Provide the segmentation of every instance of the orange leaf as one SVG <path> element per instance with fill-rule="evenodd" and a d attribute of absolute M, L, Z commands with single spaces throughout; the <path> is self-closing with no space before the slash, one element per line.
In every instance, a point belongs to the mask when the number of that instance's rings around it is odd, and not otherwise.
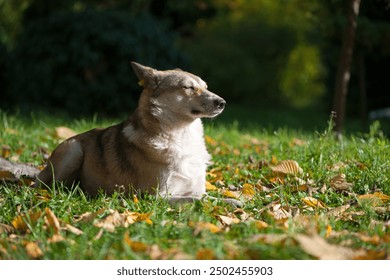
<path fill-rule="evenodd" d="M 209 222 L 194 222 L 190 221 L 188 226 L 195 227 L 195 229 L 194 234 L 196 235 L 200 233 L 201 231 L 206 230 L 207 230 L 214 234 L 220 232 L 221 232 L 222 229 L 214 224 L 213 224 Z"/>
<path fill-rule="evenodd" d="M 39 246 L 36 243 L 32 242 L 27 242 L 25 245 L 27 255 L 31 258 L 36 259 L 37 259 L 43 256 L 43 253 Z"/>
<path fill-rule="evenodd" d="M 237 219 L 239 218 L 233 216 L 233 217 L 226 216 L 222 215 L 218 215 L 216 216 L 220 221 L 223 225 L 231 226 L 229 225 L 234 224 L 240 223 L 240 219 Z"/>
<path fill-rule="evenodd" d="M 263 229 L 268 228 L 269 226 L 269 224 L 263 221 L 257 220 L 255 222 L 256 228 L 260 230 Z"/>
<path fill-rule="evenodd" d="M 145 252 L 148 248 L 146 244 L 142 242 L 138 241 L 135 241 L 131 240 L 131 239 L 128 232 L 126 231 L 124 235 L 124 242 L 135 252 Z"/>
<path fill-rule="evenodd" d="M 45 211 L 47 222 L 46 224 L 53 229 L 54 233 L 57 234 L 59 233 L 60 229 L 60 224 L 58 219 L 55 215 L 49 208 L 45 208 Z"/>
<path fill-rule="evenodd" d="M 134 193 L 133 198 L 133 202 L 135 203 L 139 203 L 139 201 L 136 195 Z"/>
<path fill-rule="evenodd" d="M 215 259 L 215 255 L 213 251 L 210 249 L 206 248 L 202 248 L 200 249 L 199 249 L 196 255 L 196 259 L 199 260 L 211 260 Z"/>

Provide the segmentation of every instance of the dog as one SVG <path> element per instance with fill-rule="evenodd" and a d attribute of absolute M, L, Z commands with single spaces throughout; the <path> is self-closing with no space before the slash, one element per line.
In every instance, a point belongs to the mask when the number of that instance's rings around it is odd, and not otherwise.
<path fill-rule="evenodd" d="M 108 194 L 118 191 L 128 194 L 133 192 L 155 194 L 165 198 L 172 204 L 202 199 L 206 194 L 206 169 L 211 159 L 205 144 L 203 126 L 200 118 L 215 118 L 225 109 L 226 101 L 222 98 L 208 90 L 207 85 L 202 79 L 195 75 L 179 69 L 161 71 L 134 62 L 130 63 L 143 88 L 136 111 L 126 120 L 119 124 L 103 129 L 94 129 L 70 138 L 59 145 L 48 159 L 46 167 L 37 176 L 36 184 L 51 185 L 54 180 L 63 182 L 67 187 L 79 183 L 82 190 L 92 196 L 97 194 L 101 190 Z M 227 203 L 240 206 L 240 202 L 232 199 L 224 199 Z"/>

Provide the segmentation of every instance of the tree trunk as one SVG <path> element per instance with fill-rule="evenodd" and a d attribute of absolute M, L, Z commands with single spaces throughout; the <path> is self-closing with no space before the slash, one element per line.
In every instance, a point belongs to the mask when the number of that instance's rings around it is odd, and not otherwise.
<path fill-rule="evenodd" d="M 358 56 L 359 80 L 360 103 L 360 117 L 363 130 L 364 129 L 366 129 L 367 125 L 367 102 L 366 83 L 365 64 L 365 60 L 363 51 L 360 51 Z"/>
<path fill-rule="evenodd" d="M 334 96 L 333 109 L 336 114 L 335 117 L 335 127 L 334 129 L 337 134 L 340 135 L 343 129 L 344 122 L 345 118 L 346 97 L 348 92 L 348 86 L 350 78 L 350 68 L 354 46 L 356 28 L 357 24 L 357 17 L 359 12 L 360 2 L 362 0 L 347 0 L 347 25 L 344 32 L 338 68 L 337 72 Z"/>

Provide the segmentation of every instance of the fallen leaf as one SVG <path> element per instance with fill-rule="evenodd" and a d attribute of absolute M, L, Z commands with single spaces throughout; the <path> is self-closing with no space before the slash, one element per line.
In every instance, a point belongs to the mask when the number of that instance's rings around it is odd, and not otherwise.
<path fill-rule="evenodd" d="M 116 210 L 109 209 L 110 213 L 110 214 L 104 217 L 103 219 L 99 220 L 95 220 L 94 225 L 94 226 L 105 229 L 111 232 L 113 232 L 114 231 L 116 227 L 123 227 L 127 228 L 130 225 L 136 222 L 140 222 L 144 221 L 148 224 L 153 224 L 153 223 L 150 219 L 151 213 L 145 213 L 131 212 L 126 210 L 124 213 L 120 213 Z"/>
<path fill-rule="evenodd" d="M 206 182 L 206 191 L 217 191 L 218 189 L 216 186 L 207 181 Z"/>
<path fill-rule="evenodd" d="M 221 194 L 226 197 L 232 198 L 236 198 L 238 199 L 240 197 L 240 193 L 236 191 L 224 190 L 223 190 Z"/>
<path fill-rule="evenodd" d="M 276 173 L 287 175 L 290 174 L 295 175 L 303 173 L 303 171 L 302 169 L 296 161 L 292 160 L 284 160 L 275 166 L 271 167 L 271 170 Z"/>
<path fill-rule="evenodd" d="M 13 233 L 15 230 L 16 229 L 12 226 L 6 224 L 0 223 L 0 234 L 5 233 L 10 234 L 8 233 Z"/>
<path fill-rule="evenodd" d="M 231 217 L 222 215 L 218 215 L 216 216 L 218 219 L 223 225 L 230 226 L 231 224 L 235 224 L 240 223 L 240 219 L 239 219 L 236 217 Z"/>
<path fill-rule="evenodd" d="M 325 204 L 319 200 L 315 198 L 311 197 L 306 197 L 302 198 L 302 200 L 307 206 L 317 208 L 322 208 L 322 209 L 326 208 Z"/>
<path fill-rule="evenodd" d="M 60 223 L 58 219 L 55 215 L 49 208 L 45 208 L 45 213 L 46 223 L 48 227 L 53 229 L 55 235 L 57 235 L 59 233 L 60 229 Z"/>
<path fill-rule="evenodd" d="M 135 203 L 139 203 L 139 201 L 136 195 L 134 193 L 133 198 L 133 202 Z"/>
<path fill-rule="evenodd" d="M 106 208 L 102 208 L 92 213 L 91 212 L 87 212 L 80 215 L 75 218 L 74 221 L 76 223 L 88 223 L 94 220 L 98 216 L 102 214 L 106 211 Z"/>
<path fill-rule="evenodd" d="M 214 252 L 210 249 L 206 248 L 203 248 L 199 249 L 196 255 L 196 259 L 199 260 L 211 260 L 216 259 Z"/>
<path fill-rule="evenodd" d="M 299 234 L 293 238 L 297 240 L 303 250 L 307 253 L 321 260 L 350 260 L 364 254 L 366 252 L 363 250 L 355 250 L 341 246 L 333 245 L 326 242 L 323 238 L 318 235 L 314 235 L 310 236 L 302 234 Z"/>
<path fill-rule="evenodd" d="M 72 233 L 76 235 L 82 235 L 83 233 L 83 231 L 69 224 L 66 224 L 65 227 L 65 229 Z"/>
<path fill-rule="evenodd" d="M 62 235 L 58 234 L 54 234 L 52 237 L 48 238 L 48 242 L 51 243 L 56 243 L 60 242 L 65 241 L 65 239 Z"/>
<path fill-rule="evenodd" d="M 255 223 L 257 229 L 261 230 L 269 227 L 269 224 L 263 221 L 257 220 L 253 222 Z"/>
<path fill-rule="evenodd" d="M 69 128 L 62 126 L 60 127 L 56 127 L 55 130 L 55 136 L 60 139 L 64 140 L 72 137 L 76 135 L 77 133 L 73 130 Z"/>
<path fill-rule="evenodd" d="M 332 209 L 327 212 L 328 217 L 329 216 L 338 217 L 347 210 L 350 206 L 350 204 L 345 204 L 347 205 L 343 205 Z"/>
<path fill-rule="evenodd" d="M 347 190 L 354 184 L 346 182 L 346 175 L 344 174 L 339 174 L 330 179 L 330 183 L 331 187 L 337 190 Z"/>
<path fill-rule="evenodd" d="M 138 241 L 133 241 L 130 237 L 128 232 L 126 231 L 124 235 L 124 240 L 125 244 L 126 244 L 133 250 L 131 251 L 138 252 L 145 252 L 148 248 L 148 247 L 145 243 Z"/>
<path fill-rule="evenodd" d="M 272 245 L 281 243 L 285 241 L 289 236 L 286 234 L 274 234 L 270 233 L 272 234 L 257 234 L 250 237 L 248 241 L 251 242 L 258 242 L 268 244 L 272 244 Z"/>
<path fill-rule="evenodd" d="M 384 194 L 380 192 L 376 192 L 373 194 L 366 194 L 358 196 L 358 200 L 362 202 L 366 202 L 372 205 L 373 206 L 378 206 L 386 202 L 390 199 L 390 196 Z"/>
<path fill-rule="evenodd" d="M 25 245 L 26 252 L 29 257 L 35 259 L 37 259 L 43 256 L 43 253 L 39 246 L 38 247 L 37 243 L 31 242 L 27 242 Z"/>
<path fill-rule="evenodd" d="M 201 231 L 206 230 L 214 234 L 217 233 L 221 232 L 222 230 L 221 228 L 214 224 L 209 222 L 193 222 L 191 221 L 187 224 L 191 227 L 193 227 L 195 228 L 194 233 L 194 235 L 198 235 Z"/>
<path fill-rule="evenodd" d="M 242 194 L 248 198 L 252 198 L 255 194 L 256 193 L 255 191 L 255 187 L 252 185 L 248 183 L 244 183 L 242 189 Z"/>
<path fill-rule="evenodd" d="M 2 145 L 1 156 L 1 157 L 5 158 L 9 158 L 11 155 L 11 147 L 7 145 Z"/>
<path fill-rule="evenodd" d="M 31 224 L 35 224 L 40 217 L 42 216 L 42 212 L 40 211 L 34 211 L 30 210 L 27 214 L 23 214 L 19 215 L 11 222 L 14 228 L 22 232 L 26 232 L 29 228 L 30 223 Z"/>

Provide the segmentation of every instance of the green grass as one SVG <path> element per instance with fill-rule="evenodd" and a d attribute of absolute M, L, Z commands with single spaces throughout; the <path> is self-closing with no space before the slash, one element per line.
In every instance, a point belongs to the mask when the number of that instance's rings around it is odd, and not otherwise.
<path fill-rule="evenodd" d="M 323 131 L 316 132 L 298 131 L 286 128 L 273 130 L 260 128 L 255 125 L 242 126 L 240 122 L 221 122 L 217 120 L 205 122 L 209 150 L 213 157 L 213 164 L 207 179 L 218 188 L 209 194 L 221 197 L 228 194 L 223 191 L 230 185 L 237 187 L 239 192 L 249 186 L 253 192 L 244 201 L 244 209 L 238 210 L 219 201 L 206 201 L 175 207 L 170 206 L 166 201 L 150 196 L 135 199 L 118 194 L 109 197 L 103 194 L 93 198 L 86 197 L 78 187 L 70 191 L 65 189 L 59 184 L 48 190 L 35 189 L 25 185 L 0 182 L 0 224 L 14 225 L 18 217 L 26 227 L 9 230 L 0 227 L 0 259 L 156 259 L 189 258 L 240 259 L 305 259 L 322 258 L 301 246 L 295 237 L 300 234 L 321 236 L 326 242 L 335 246 L 363 250 L 362 258 L 388 258 L 390 250 L 389 219 L 389 199 L 363 200 L 360 195 L 379 193 L 390 196 L 390 143 L 375 125 L 371 127 L 370 133 L 345 136 L 339 141 L 335 140 L 325 121 Z M 11 160 L 43 165 L 43 150 L 51 151 L 59 142 L 53 131 L 56 126 L 66 126 L 78 132 L 99 126 L 108 126 L 116 120 L 100 120 L 96 118 L 75 120 L 38 114 L 28 118 L 0 113 L 0 147 L 9 145 L 10 153 L 1 152 Z M 127 226 L 116 226 L 113 231 L 103 230 L 95 225 L 105 219 L 113 211 L 120 212 L 149 213 L 152 224 L 143 219 Z M 280 176 L 271 171 L 271 167 L 286 159 L 296 161 L 304 172 L 299 181 L 293 176 Z M 338 191 L 332 188 L 330 182 L 333 176 L 344 173 L 347 181 L 353 185 L 349 191 Z M 93 213 L 102 209 L 92 222 L 77 222 L 77 217 L 87 212 Z M 50 209 L 59 220 L 62 225 L 58 232 L 48 220 L 49 215 L 45 209 Z M 302 199 L 312 197 L 323 203 L 325 207 L 309 207 Z M 340 215 L 329 215 L 331 210 L 346 205 L 351 206 Z M 236 218 L 236 222 L 228 225 L 222 223 L 218 215 Z M 68 224 L 82 230 L 83 234 L 78 235 L 63 228 Z M 290 217 L 279 219 L 275 216 L 279 208 L 289 213 Z M 213 176 L 219 176 L 219 180 L 214 183 Z M 60 234 L 62 240 L 52 240 Z"/>

